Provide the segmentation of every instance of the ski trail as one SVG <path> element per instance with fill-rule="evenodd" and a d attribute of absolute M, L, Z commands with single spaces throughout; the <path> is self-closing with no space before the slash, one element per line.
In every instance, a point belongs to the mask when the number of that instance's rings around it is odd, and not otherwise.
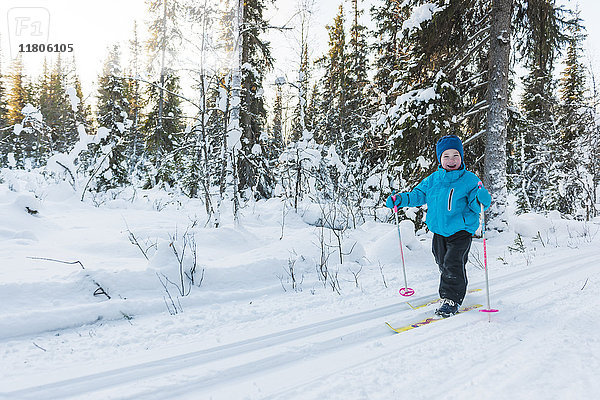
<path fill-rule="evenodd" d="M 459 315 L 432 329 L 425 329 L 416 334 L 408 332 L 396 335 L 383 325 L 383 319 L 393 317 L 395 323 L 409 323 L 428 313 L 416 313 L 402 302 L 242 341 L 126 367 L 75 377 L 71 379 L 26 387 L 0 394 L 11 399 L 65 398 L 87 396 L 126 399 L 150 399 L 185 398 L 191 392 L 190 398 L 239 398 L 240 392 L 251 398 L 278 397 L 295 392 L 306 385 L 320 381 L 337 373 L 371 363 L 389 354 L 390 350 L 403 342 L 414 346 L 426 343 L 436 337 L 482 320 L 476 311 Z M 598 258 L 595 251 L 582 255 L 575 261 L 570 257 L 550 261 L 528 269 L 499 276 L 493 280 L 492 291 L 500 304 L 508 304 L 511 299 L 524 296 L 530 288 L 553 284 L 557 279 L 594 269 Z M 485 295 L 480 292 L 469 297 L 468 302 Z M 433 296 L 424 296 L 413 301 L 425 300 Z"/>
<path fill-rule="evenodd" d="M 537 331 L 533 325 L 531 333 L 522 338 L 522 326 L 533 324 L 540 308 L 553 309 L 548 305 L 555 301 L 565 300 L 572 292 L 572 287 L 581 290 L 581 285 L 591 272 L 597 274 L 598 255 L 578 258 L 575 262 L 572 257 L 553 261 L 530 270 L 506 275 L 495 283 L 494 288 L 507 288 L 497 291 L 496 297 L 507 307 L 496 317 L 492 317 L 492 324 L 481 318 L 475 318 L 473 314 L 467 314 L 470 318 L 462 323 L 457 322 L 458 315 L 431 329 L 420 330 L 419 334 L 409 340 L 405 337 L 410 334 L 416 335 L 415 330 L 399 334 L 397 343 L 386 342 L 392 350 L 367 362 L 350 365 L 334 378 L 327 380 L 330 376 L 322 376 L 291 389 L 275 393 L 270 399 L 283 399 L 292 398 L 313 399 L 332 398 L 338 388 L 341 393 L 360 393 L 360 386 L 348 388 L 348 382 L 354 382 L 353 378 L 366 376 L 364 371 L 380 371 L 381 375 L 402 376 L 402 382 L 398 387 L 409 390 L 413 399 L 443 398 L 448 399 L 463 399 L 466 392 L 473 392 L 474 387 L 480 388 L 479 392 L 486 392 L 486 385 L 492 384 L 500 375 L 503 382 L 511 382 L 512 371 L 521 369 L 523 364 L 531 363 L 531 376 L 513 378 L 521 381 L 523 387 L 527 387 L 529 378 L 541 380 L 540 370 L 547 366 L 536 364 L 536 359 L 529 356 L 526 349 L 533 344 L 541 352 L 548 353 L 548 366 L 552 363 L 551 355 L 553 341 L 564 347 L 560 333 L 557 339 L 552 333 L 544 340 L 536 336 Z M 428 366 L 419 367 L 413 361 L 418 360 L 421 354 L 434 354 L 439 351 L 441 337 L 443 342 L 468 348 L 474 346 L 486 349 L 458 367 L 447 368 L 454 362 L 446 360 L 436 370 Z M 555 377 L 556 383 L 545 384 L 550 387 L 544 395 L 532 393 L 530 398 L 555 398 L 558 392 L 577 393 L 578 386 L 590 387 L 590 383 L 585 381 L 575 384 L 561 380 L 561 367 Z M 532 288 L 554 288 L 559 277 L 565 286 L 570 279 L 571 292 L 550 290 L 548 294 L 523 300 L 520 295 Z M 592 355 L 578 354 L 572 362 L 574 370 L 581 365 L 600 367 L 600 362 Z M 381 399 L 403 397 L 397 390 L 389 389 L 375 395 L 371 393 L 366 397 Z M 450 373 L 452 377 L 452 384 L 441 389 L 438 385 L 423 385 L 423 382 L 433 382 Z M 503 394 L 492 398 L 502 399 L 515 388 L 507 384 L 505 390 L 495 391 Z M 550 311 L 547 321 L 547 332 L 554 332 L 553 319 Z M 414 366 L 408 375 L 403 374 L 405 364 Z M 306 387 L 325 387 L 330 389 L 315 389 L 309 396 Z M 377 385 L 367 379 L 361 383 L 368 388 Z M 395 373 L 389 367 L 381 372 L 382 364 L 397 369 Z M 494 360 L 495 369 L 489 370 L 490 360 Z M 579 316 L 574 315 L 573 320 L 580 323 Z M 560 260 L 556 267 L 550 265 Z M 592 386 L 600 387 L 596 381 Z M 557 362 L 562 368 L 562 361 Z M 536 278 L 530 281 L 527 277 Z"/>

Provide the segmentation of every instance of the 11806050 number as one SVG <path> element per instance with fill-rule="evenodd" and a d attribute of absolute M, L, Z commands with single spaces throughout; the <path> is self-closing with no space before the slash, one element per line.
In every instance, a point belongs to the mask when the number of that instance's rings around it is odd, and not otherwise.
<path fill-rule="evenodd" d="M 35 53 L 40 52 L 49 52 L 47 53 L 56 52 L 73 52 L 74 48 L 73 49 L 73 44 L 19 44 L 19 52 Z"/>

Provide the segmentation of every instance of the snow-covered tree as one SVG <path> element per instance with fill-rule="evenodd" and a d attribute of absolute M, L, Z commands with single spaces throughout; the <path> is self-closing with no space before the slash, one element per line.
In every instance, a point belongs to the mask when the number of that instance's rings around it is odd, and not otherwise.
<path fill-rule="evenodd" d="M 558 195 L 560 188 L 560 168 L 551 157 L 560 151 L 560 133 L 557 128 L 557 115 L 556 80 L 553 75 L 555 61 L 565 39 L 564 32 L 563 10 L 556 5 L 554 0 L 531 0 L 517 2 L 517 35 L 519 50 L 524 55 L 528 73 L 524 80 L 524 89 L 521 101 L 521 105 L 526 123 L 524 131 L 515 132 L 518 137 L 511 138 L 518 152 L 522 154 L 522 164 L 518 165 L 519 173 L 516 187 L 522 188 L 520 195 L 522 199 L 520 203 L 525 210 L 558 209 Z"/>
<path fill-rule="evenodd" d="M 181 144 L 180 137 L 184 129 L 182 121 L 182 111 L 180 106 L 181 100 L 179 96 L 180 89 L 179 82 L 179 77 L 175 75 L 174 71 L 170 71 L 162 77 L 162 82 L 166 86 L 161 86 L 161 81 L 156 81 L 148 87 L 147 94 L 148 102 L 151 107 L 147 115 L 142 128 L 146 138 L 146 149 L 150 162 L 146 187 L 152 187 L 162 182 L 171 185 L 177 181 L 177 162 L 181 154 L 178 149 Z"/>
<path fill-rule="evenodd" d="M 12 69 L 8 77 L 10 88 L 8 95 L 8 121 L 9 125 L 14 125 L 20 123 L 23 119 L 22 111 L 30 97 L 31 96 L 27 93 L 24 74 L 24 68 L 21 53 L 13 60 Z"/>
<path fill-rule="evenodd" d="M 173 142 L 173 134 L 181 131 L 180 120 L 179 98 L 173 95 L 179 91 L 179 78 L 175 69 L 177 65 L 177 52 L 183 36 L 180 26 L 186 9 L 180 0 L 152 0 L 147 3 L 151 17 L 149 29 L 150 33 L 150 38 L 147 45 L 150 57 L 149 69 L 151 74 L 156 77 L 148 90 L 148 95 L 152 110 L 151 115 L 148 115 L 143 128 L 147 139 L 146 148 L 149 158 L 149 178 L 146 183 L 146 187 L 150 187 L 162 182 L 173 183 L 174 177 L 170 175 L 168 164 L 164 161 L 169 161 L 172 168 L 174 154 L 170 154 Z M 166 104 L 168 97 L 170 105 Z"/>
<path fill-rule="evenodd" d="M 339 151 L 343 147 L 346 111 L 347 79 L 346 38 L 343 6 L 340 5 L 332 25 L 327 26 L 329 37 L 329 47 L 327 53 L 317 60 L 317 64 L 324 72 L 320 82 L 318 112 L 314 135 L 318 142 L 326 145 L 337 144 Z"/>
<path fill-rule="evenodd" d="M 110 50 L 103 68 L 102 74 L 99 78 L 98 100 L 97 107 L 97 116 L 98 126 L 108 129 L 108 135 L 99 144 L 95 151 L 95 157 L 105 161 L 99 169 L 96 180 L 96 190 L 104 190 L 125 185 L 129 182 L 129 174 L 125 150 L 130 140 L 130 132 L 131 122 L 128 118 L 129 106 L 126 96 L 120 60 L 120 46 L 114 45 Z"/>
<path fill-rule="evenodd" d="M 586 72 L 582 61 L 583 51 L 582 46 L 586 35 L 578 12 L 570 22 L 567 31 L 568 37 L 565 64 L 565 68 L 561 73 L 561 78 L 559 83 L 560 101 L 557 124 L 560 134 L 557 151 L 552 159 L 556 159 L 552 166 L 559 169 L 557 186 L 559 190 L 555 197 L 557 209 L 564 213 L 584 218 L 588 220 L 598 214 L 595 207 L 596 199 L 596 189 L 598 185 L 598 163 L 597 159 L 600 154 L 598 130 L 594 120 L 594 114 L 590 103 L 590 99 L 586 98 Z"/>
<path fill-rule="evenodd" d="M 141 59 L 142 55 L 142 45 L 139 39 L 138 34 L 137 22 L 134 22 L 132 37 L 129 41 L 129 49 L 130 59 L 125 73 L 126 77 L 124 81 L 124 89 L 128 103 L 129 113 L 128 117 L 131 121 L 131 126 L 129 130 L 130 141 L 126 151 L 130 174 L 134 177 L 139 178 L 143 162 L 143 157 L 145 150 L 145 142 L 142 131 L 142 126 L 144 119 L 143 110 L 146 104 L 146 101 L 143 95 L 142 83 L 140 79 L 142 71 Z"/>
<path fill-rule="evenodd" d="M 237 44 L 240 55 L 241 83 L 239 123 L 241 131 L 241 143 L 240 156 L 236 159 L 240 190 L 251 189 L 257 198 L 267 198 L 271 196 L 274 185 L 272 173 L 265 161 L 264 147 L 267 138 L 266 119 L 266 113 L 263 84 L 265 74 L 272 66 L 273 60 L 269 43 L 260 37 L 268 26 L 263 16 L 266 5 L 264 0 L 237 0 L 241 18 L 239 40 Z"/>

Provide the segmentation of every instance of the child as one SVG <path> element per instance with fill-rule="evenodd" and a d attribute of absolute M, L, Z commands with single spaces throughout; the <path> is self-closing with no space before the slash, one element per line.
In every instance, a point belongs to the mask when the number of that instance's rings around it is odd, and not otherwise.
<path fill-rule="evenodd" d="M 490 207 L 491 199 L 490 195 L 476 175 L 466 170 L 463 161 L 463 146 L 461 141 L 456 135 L 448 135 L 441 138 L 436 145 L 436 152 L 439 165 L 437 171 L 427 177 L 410 192 L 401 193 L 387 197 L 386 206 L 390 208 L 399 207 L 413 207 L 427 204 L 426 224 L 433 233 L 432 250 L 440 271 L 439 296 L 443 299 L 441 307 L 435 313 L 446 318 L 457 312 L 465 296 L 467 287 L 466 264 L 473 235 L 479 226 L 479 215 L 482 203 L 485 208 Z"/>

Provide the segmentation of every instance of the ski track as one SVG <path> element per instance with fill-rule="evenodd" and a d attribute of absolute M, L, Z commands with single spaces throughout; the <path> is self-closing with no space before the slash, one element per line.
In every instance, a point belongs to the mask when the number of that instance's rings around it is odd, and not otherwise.
<path fill-rule="evenodd" d="M 473 312 L 458 315 L 442 323 L 398 334 L 393 333 L 382 323 L 387 320 L 397 327 L 421 320 L 431 314 L 431 306 L 415 312 L 403 302 L 393 304 L 250 339 L 163 359 L 2 393 L 0 398 L 13 399 L 49 399 L 86 398 L 133 399 L 204 398 L 208 399 L 263 398 L 282 399 L 307 394 L 305 389 L 338 373 L 373 363 L 404 345 L 417 346 L 426 344 L 436 338 L 461 329 L 483 319 L 480 314 Z M 593 249 L 575 258 L 571 256 L 553 260 L 516 272 L 495 276 L 492 281 L 493 307 L 517 308 L 521 312 L 535 312 L 535 306 L 544 296 L 530 296 L 529 289 L 542 286 L 557 286 L 557 281 L 596 268 L 597 250 Z M 506 364 L 510 364 L 503 354 L 508 351 L 508 347 L 474 361 L 462 374 L 468 377 L 491 357 L 499 359 Z M 485 304 L 485 290 L 468 296 L 465 306 L 475 302 Z M 434 294 L 410 300 L 419 305 L 434 297 Z M 430 390 L 439 397 L 451 394 L 444 391 Z M 491 318 L 508 319 L 506 314 L 494 314 Z M 485 287 L 483 282 L 470 283 L 470 287 Z M 508 346 L 518 346 L 518 342 Z"/>

